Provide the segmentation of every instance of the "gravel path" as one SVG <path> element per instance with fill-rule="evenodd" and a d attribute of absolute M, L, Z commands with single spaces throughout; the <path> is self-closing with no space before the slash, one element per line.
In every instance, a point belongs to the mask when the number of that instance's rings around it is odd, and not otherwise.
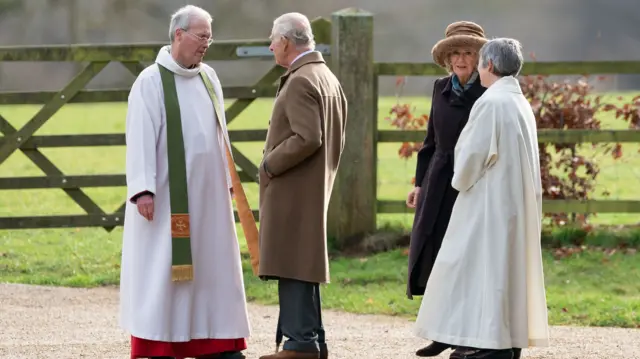
<path fill-rule="evenodd" d="M 117 320 L 118 304 L 118 291 L 114 288 L 82 289 L 56 288 L 5 284 L 0 284 L 0 359 L 90 358 L 94 359 L 128 359 L 128 336 L 119 329 Z M 412 321 L 393 317 L 357 315 L 326 311 L 322 315 L 328 332 L 331 358 L 349 359 L 354 358 L 414 358 L 415 349 L 427 343 L 411 335 Z M 605 328 L 582 328 L 554 327 L 551 332 L 553 341 L 550 348 L 525 351 L 525 358 L 583 359 L 630 358 L 640 359 L 640 330 Z M 249 308 L 253 331 L 246 354 L 248 359 L 252 359 L 273 351 L 276 308 L 250 304 Z M 446 351 L 440 358 L 447 358 L 450 352 Z"/>

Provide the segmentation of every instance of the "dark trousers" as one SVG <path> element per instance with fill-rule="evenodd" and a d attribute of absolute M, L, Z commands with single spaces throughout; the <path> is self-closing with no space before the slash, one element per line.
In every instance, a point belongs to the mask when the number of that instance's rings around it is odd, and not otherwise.
<path fill-rule="evenodd" d="M 320 352 L 321 349 L 326 349 L 325 336 L 321 315 L 321 301 L 319 284 L 284 278 L 278 278 L 278 284 L 279 306 L 280 310 L 278 324 L 278 331 L 289 339 L 283 344 L 283 349 L 300 352 Z"/>

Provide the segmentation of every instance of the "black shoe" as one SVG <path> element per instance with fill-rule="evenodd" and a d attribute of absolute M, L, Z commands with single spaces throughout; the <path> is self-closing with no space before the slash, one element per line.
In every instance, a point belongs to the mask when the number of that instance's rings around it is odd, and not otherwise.
<path fill-rule="evenodd" d="M 437 356 L 447 349 L 454 348 L 451 345 L 434 341 L 429 345 L 416 351 L 416 355 L 420 357 L 432 357 Z"/>
<path fill-rule="evenodd" d="M 521 354 L 522 350 L 521 348 L 512 348 L 513 354 L 513 359 L 519 359 L 521 358 Z"/>
<path fill-rule="evenodd" d="M 324 343 L 320 343 L 319 348 L 320 346 L 320 359 L 328 359 L 328 349 L 326 344 Z"/>
<path fill-rule="evenodd" d="M 459 347 L 450 355 L 450 359 L 513 359 L 513 349 L 504 349 L 500 350 L 490 349 L 481 349 L 473 348 Z"/>

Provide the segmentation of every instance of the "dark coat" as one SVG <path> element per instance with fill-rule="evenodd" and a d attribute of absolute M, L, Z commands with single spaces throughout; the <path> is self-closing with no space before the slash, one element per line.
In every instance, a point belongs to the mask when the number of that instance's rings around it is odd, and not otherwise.
<path fill-rule="evenodd" d="M 299 58 L 281 78 L 266 138 L 264 156 L 259 171 L 259 240 L 260 252 L 259 275 L 262 279 L 286 278 L 315 283 L 326 283 L 330 281 L 327 242 L 326 220 L 329 201 L 345 142 L 345 133 L 347 117 L 347 101 L 341 85 L 329 68 L 319 52 L 312 52 Z"/>
<path fill-rule="evenodd" d="M 486 89 L 481 86 L 479 77 L 460 97 L 452 89 L 452 76 L 435 80 L 427 132 L 423 146 L 418 153 L 415 180 L 416 186 L 421 187 L 416 209 L 410 243 L 408 270 L 407 296 L 412 299 L 414 295 L 424 295 L 426 284 L 442 242 L 458 192 L 450 186 L 453 174 L 454 149 L 461 131 L 467 123 L 472 106 Z"/>

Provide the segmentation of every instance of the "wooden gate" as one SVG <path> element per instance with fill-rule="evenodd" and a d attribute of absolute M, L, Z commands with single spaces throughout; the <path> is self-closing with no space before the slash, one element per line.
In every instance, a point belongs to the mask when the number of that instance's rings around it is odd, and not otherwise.
<path fill-rule="evenodd" d="M 113 213 L 107 213 L 82 189 L 92 187 L 120 187 L 126 185 L 125 174 L 109 175 L 88 175 L 72 176 L 66 175 L 40 151 L 41 148 L 103 146 L 125 146 L 125 134 L 59 135 L 38 136 L 34 135 L 63 105 L 71 103 L 127 102 L 129 89 L 102 90 L 84 90 L 85 86 L 110 63 L 118 62 L 136 76 L 146 67 L 145 63 L 152 63 L 163 44 L 139 45 L 42 46 L 32 47 L 0 47 L 0 61 L 51 61 L 85 63 L 84 67 L 64 88 L 57 92 L 0 93 L 0 105 L 15 104 L 43 104 L 39 111 L 21 128 L 16 128 L 0 113 L 0 166 L 14 153 L 20 151 L 47 176 L 39 177 L 0 177 L 0 190 L 59 188 L 64 192 L 87 214 L 19 217 L 0 217 L 0 229 L 52 228 L 73 227 L 102 227 L 109 232 L 123 223 L 126 202 Z M 276 89 L 275 83 L 284 72 L 283 68 L 275 65 L 252 86 L 238 87 L 222 87 L 226 99 L 236 99 L 226 110 L 226 119 L 229 124 L 259 97 L 275 97 Z M 205 61 L 238 60 L 248 57 L 272 57 L 268 50 L 269 40 L 250 40 L 246 41 L 215 41 L 207 53 Z M 242 182 L 258 182 L 258 167 L 232 144 L 232 149 Z M 319 49 L 327 54 L 330 37 L 330 22 L 322 18 L 312 21 Z M 266 130 L 228 131 L 232 143 L 247 141 L 265 141 Z"/>

